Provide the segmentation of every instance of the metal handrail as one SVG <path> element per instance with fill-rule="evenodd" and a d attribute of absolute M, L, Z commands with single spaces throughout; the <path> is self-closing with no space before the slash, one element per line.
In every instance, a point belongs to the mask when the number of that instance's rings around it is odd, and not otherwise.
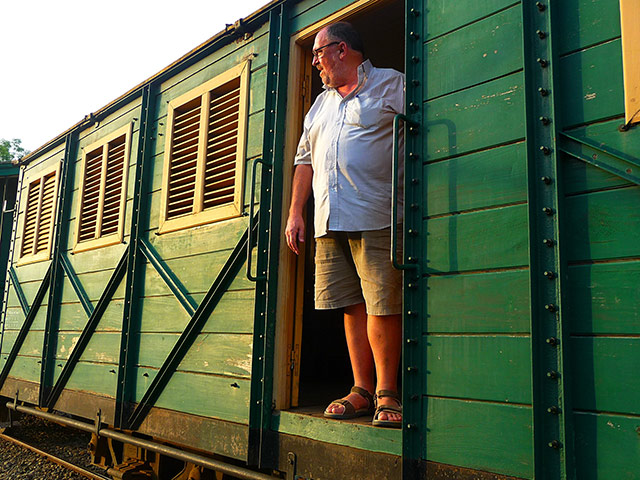
<path fill-rule="evenodd" d="M 398 233 L 397 235 L 398 212 L 398 185 L 399 153 L 399 136 L 400 120 L 413 127 L 417 127 L 418 124 L 403 114 L 398 114 L 394 117 L 393 124 L 393 140 L 392 163 L 392 188 L 391 195 L 392 205 L 391 236 L 391 250 L 390 254 L 393 267 L 399 270 L 406 270 L 419 268 L 416 263 L 400 263 L 396 257 L 397 253 Z"/>
<path fill-rule="evenodd" d="M 252 238 L 254 227 L 254 215 L 256 172 L 257 170 L 256 165 L 259 163 L 268 168 L 271 168 L 270 164 L 261 158 L 258 158 L 253 161 L 252 168 L 250 190 L 249 221 L 248 231 L 247 256 L 247 268 L 246 275 L 249 280 L 253 282 L 266 279 L 266 275 L 259 275 L 253 276 L 251 272 L 252 262 Z"/>

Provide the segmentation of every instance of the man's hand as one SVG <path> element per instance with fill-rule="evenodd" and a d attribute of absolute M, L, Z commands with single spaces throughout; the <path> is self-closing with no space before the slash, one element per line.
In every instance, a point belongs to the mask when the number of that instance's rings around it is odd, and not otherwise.
<path fill-rule="evenodd" d="M 287 223 L 285 231 L 285 235 L 288 247 L 297 255 L 299 255 L 299 246 L 298 242 L 305 242 L 305 224 L 302 215 L 296 214 L 297 215 L 290 214 Z"/>
<path fill-rule="evenodd" d="M 299 242 L 305 242 L 305 225 L 302 213 L 305 205 L 310 195 L 312 182 L 313 170 L 310 164 L 302 164 L 295 167 L 292 190 L 292 197 L 288 220 L 285 230 L 285 235 L 288 247 L 297 255 L 299 255 Z"/>

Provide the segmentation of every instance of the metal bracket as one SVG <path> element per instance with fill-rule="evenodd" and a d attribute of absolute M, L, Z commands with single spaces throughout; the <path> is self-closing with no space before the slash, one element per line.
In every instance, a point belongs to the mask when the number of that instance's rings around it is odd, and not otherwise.
<path fill-rule="evenodd" d="M 100 435 L 101 423 L 102 414 L 101 409 L 98 409 L 96 413 L 95 422 L 95 431 L 94 433 L 98 436 Z"/>
<path fill-rule="evenodd" d="M 296 454 L 292 452 L 288 452 L 287 457 L 286 476 L 286 480 L 296 480 L 299 478 L 296 474 L 297 463 L 297 459 Z"/>

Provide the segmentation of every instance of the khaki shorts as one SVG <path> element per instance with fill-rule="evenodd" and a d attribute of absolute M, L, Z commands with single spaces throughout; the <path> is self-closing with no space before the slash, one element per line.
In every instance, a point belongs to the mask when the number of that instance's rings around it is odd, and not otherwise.
<path fill-rule="evenodd" d="M 402 275 L 400 271 L 393 268 L 390 258 L 391 242 L 390 227 L 382 230 L 358 232 L 328 232 L 325 236 L 316 238 L 315 261 L 316 265 L 315 284 L 315 309 L 333 309 L 358 304 L 364 302 L 369 315 L 387 315 L 400 314 L 402 310 Z M 398 246 L 402 244 L 401 232 L 399 232 Z"/>

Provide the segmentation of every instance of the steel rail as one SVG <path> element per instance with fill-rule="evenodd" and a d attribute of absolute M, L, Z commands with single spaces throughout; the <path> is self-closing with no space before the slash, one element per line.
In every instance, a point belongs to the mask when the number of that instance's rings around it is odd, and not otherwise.
<path fill-rule="evenodd" d="M 188 462 L 244 480 L 280 480 L 276 477 L 251 470 L 202 455 L 189 452 L 173 447 L 127 434 L 107 428 L 100 428 L 100 425 L 85 422 L 41 411 L 35 408 L 18 405 L 11 401 L 6 403 L 6 407 L 11 410 L 31 415 L 67 426 L 125 443 L 177 459 L 181 461 Z"/>
<path fill-rule="evenodd" d="M 0 439 L 7 441 L 19 446 L 27 449 L 39 455 L 44 457 L 50 461 L 70 470 L 80 474 L 87 478 L 95 480 L 111 480 L 107 477 L 103 476 L 94 473 L 45 451 L 39 449 L 31 445 L 10 436 L 0 432 Z"/>

